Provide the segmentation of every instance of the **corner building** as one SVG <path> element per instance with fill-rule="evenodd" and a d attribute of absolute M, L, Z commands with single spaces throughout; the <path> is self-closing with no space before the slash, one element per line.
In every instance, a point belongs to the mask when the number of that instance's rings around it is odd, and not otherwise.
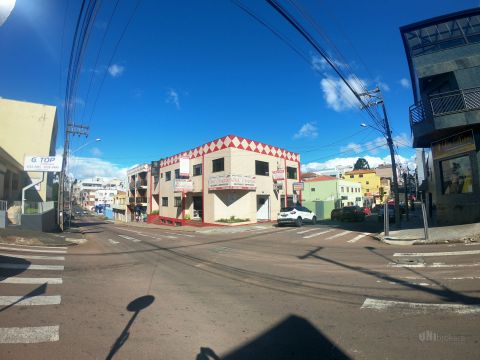
<path fill-rule="evenodd" d="M 301 192 L 294 192 L 293 185 L 300 180 L 300 156 L 293 152 L 259 142 L 232 135 L 228 135 L 182 153 L 160 160 L 157 178 L 151 182 L 155 184 L 152 194 L 152 209 L 158 208 L 157 222 L 183 222 L 187 220 L 210 224 L 225 223 L 220 220 L 241 219 L 249 223 L 260 221 L 276 220 L 281 207 L 290 206 L 297 202 L 301 202 Z"/>

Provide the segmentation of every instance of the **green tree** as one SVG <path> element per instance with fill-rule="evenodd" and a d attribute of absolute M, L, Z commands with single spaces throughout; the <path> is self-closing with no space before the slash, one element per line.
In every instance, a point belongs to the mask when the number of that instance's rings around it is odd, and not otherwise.
<path fill-rule="evenodd" d="M 354 170 L 366 170 L 370 169 L 370 167 L 366 159 L 362 158 L 358 158 L 355 164 L 354 165 Z"/>

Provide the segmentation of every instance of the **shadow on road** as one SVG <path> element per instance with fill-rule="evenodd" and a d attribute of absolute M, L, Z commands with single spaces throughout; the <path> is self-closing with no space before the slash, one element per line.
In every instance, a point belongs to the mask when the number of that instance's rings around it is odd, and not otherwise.
<path fill-rule="evenodd" d="M 44 283 L 29 293 L 23 296 L 16 301 L 8 305 L 7 305 L 0 309 L 0 312 L 2 312 L 26 299 L 37 296 L 39 296 L 46 293 L 47 285 L 47 283 Z"/>
<path fill-rule="evenodd" d="M 31 263 L 27 260 L 15 257 L 7 256 L 0 255 L 0 264 L 4 264 L 4 268 L 0 269 L 0 281 L 12 277 L 16 276 L 20 274 L 26 270 Z"/>
<path fill-rule="evenodd" d="M 295 315 L 291 315 L 255 338 L 229 353 L 221 357 L 217 355 L 213 349 L 206 347 L 202 347 L 196 357 L 196 360 L 241 360 L 274 359 L 279 360 L 283 359 L 296 360 L 340 359 L 349 359 L 349 357 L 307 320 L 301 317 Z"/>
<path fill-rule="evenodd" d="M 134 300 L 128 304 L 127 309 L 130 312 L 134 312 L 134 313 L 124 329 L 113 345 L 111 349 L 109 354 L 107 355 L 106 360 L 111 360 L 115 354 L 124 344 L 128 339 L 130 334 L 129 330 L 138 315 L 140 311 L 146 308 L 151 305 L 155 301 L 155 297 L 151 295 L 145 295 Z"/>

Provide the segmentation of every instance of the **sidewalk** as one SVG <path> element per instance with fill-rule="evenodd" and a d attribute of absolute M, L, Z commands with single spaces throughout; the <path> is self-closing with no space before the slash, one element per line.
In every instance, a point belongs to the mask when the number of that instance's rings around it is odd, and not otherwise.
<path fill-rule="evenodd" d="M 402 222 L 403 229 L 397 230 L 395 228 L 395 224 L 390 224 L 390 229 L 389 236 L 385 236 L 383 232 L 382 232 L 376 236 L 380 241 L 393 245 L 406 245 L 431 244 L 465 242 L 480 242 L 480 223 L 449 226 L 433 226 L 428 228 L 429 239 L 425 241 L 425 235 L 423 225 L 423 221 L 420 214 L 414 214 L 414 215 L 410 222 Z"/>
<path fill-rule="evenodd" d="M 82 243 L 86 241 L 82 233 L 76 229 L 66 230 L 65 232 L 51 233 L 28 230 L 22 229 L 17 226 L 8 226 L 4 229 L 0 229 L 0 244 L 36 246 L 69 246 Z"/>

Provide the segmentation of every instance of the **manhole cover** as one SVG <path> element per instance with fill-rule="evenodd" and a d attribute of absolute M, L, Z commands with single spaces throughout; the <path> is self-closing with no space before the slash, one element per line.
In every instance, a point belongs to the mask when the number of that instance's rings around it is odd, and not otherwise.
<path fill-rule="evenodd" d="M 400 258 L 395 261 L 399 264 L 408 265 L 420 264 L 424 264 L 424 262 L 423 258 L 419 257 L 403 257 L 405 258 Z"/>

